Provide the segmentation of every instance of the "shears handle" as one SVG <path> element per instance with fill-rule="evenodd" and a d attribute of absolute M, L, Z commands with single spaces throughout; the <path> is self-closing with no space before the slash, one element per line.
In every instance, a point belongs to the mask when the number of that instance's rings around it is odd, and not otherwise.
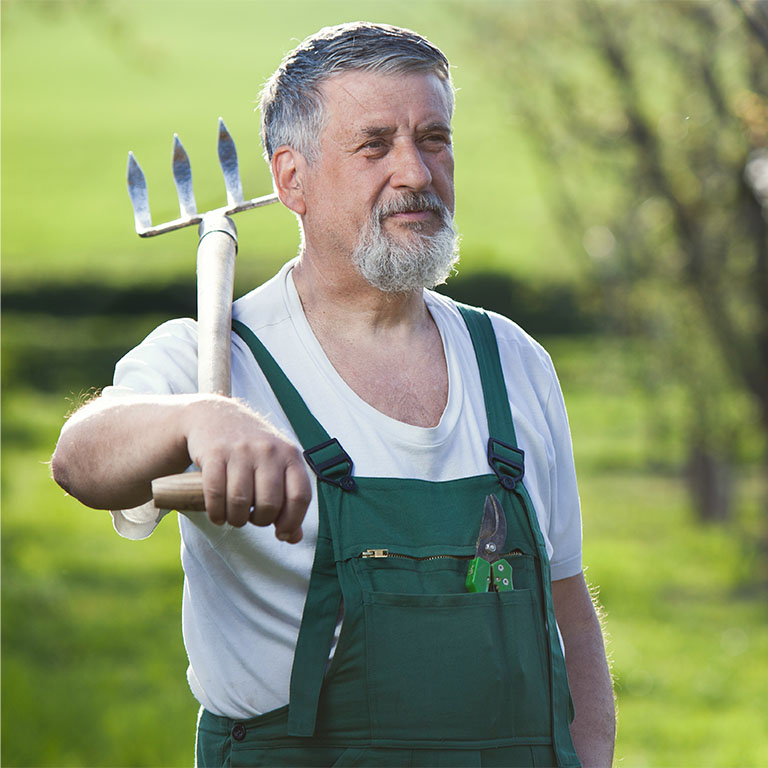
<path fill-rule="evenodd" d="M 468 592 L 473 593 L 492 591 L 504 592 L 513 590 L 512 569 L 507 560 L 501 559 L 492 564 L 480 557 L 476 557 L 470 563 L 465 583 Z"/>
<path fill-rule="evenodd" d="M 491 582 L 491 564 L 487 561 L 479 557 L 475 557 L 470 563 L 465 583 L 467 591 L 471 593 L 484 592 L 488 592 Z"/>
<path fill-rule="evenodd" d="M 513 591 L 512 569 L 511 565 L 504 559 L 500 559 L 491 565 L 491 577 L 494 588 L 499 592 Z"/>

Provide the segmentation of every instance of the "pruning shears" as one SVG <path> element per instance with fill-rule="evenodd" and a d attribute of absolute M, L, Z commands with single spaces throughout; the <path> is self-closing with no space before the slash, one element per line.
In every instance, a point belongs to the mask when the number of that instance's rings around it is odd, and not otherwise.
<path fill-rule="evenodd" d="M 481 592 L 494 591 L 501 592 L 513 590 L 512 573 L 511 565 L 501 556 L 507 535 L 506 520 L 502 506 L 495 494 L 491 494 L 486 497 L 479 535 L 477 540 L 475 557 L 471 560 L 465 583 L 468 592 Z"/>

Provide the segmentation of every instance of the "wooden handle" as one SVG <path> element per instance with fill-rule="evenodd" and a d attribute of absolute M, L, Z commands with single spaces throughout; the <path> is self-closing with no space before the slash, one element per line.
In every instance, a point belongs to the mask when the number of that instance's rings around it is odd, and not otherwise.
<path fill-rule="evenodd" d="M 198 392 L 230 396 L 231 325 L 233 290 L 237 237 L 233 222 L 227 217 L 219 215 L 211 218 L 207 214 L 200 226 L 201 237 L 197 254 L 198 352 Z"/>
<path fill-rule="evenodd" d="M 204 215 L 199 228 L 200 238 L 197 255 L 198 346 L 198 392 L 230 396 L 231 322 L 235 261 L 237 246 L 237 233 L 233 220 L 221 213 L 211 212 Z M 158 478 L 152 482 L 153 498 L 156 508 L 191 511 L 205 511 L 202 489 L 202 477 L 200 471 Z"/>
<path fill-rule="evenodd" d="M 158 509 L 184 511 L 205 511 L 205 505 L 203 495 L 202 473 L 198 472 L 185 473 L 157 478 L 152 483 L 152 489 L 154 504 Z"/>

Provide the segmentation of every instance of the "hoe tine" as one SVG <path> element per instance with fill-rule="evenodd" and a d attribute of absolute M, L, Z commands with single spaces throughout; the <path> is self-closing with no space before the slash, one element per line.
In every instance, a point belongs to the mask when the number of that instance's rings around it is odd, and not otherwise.
<path fill-rule="evenodd" d="M 173 174 L 179 200 L 180 214 L 182 219 L 193 217 L 197 212 L 192 183 L 191 167 L 188 155 L 179 139 L 178 134 L 174 134 L 172 161 Z"/>
<path fill-rule="evenodd" d="M 128 189 L 134 212 L 136 231 L 140 234 L 145 230 L 151 228 L 151 216 L 149 208 L 147 187 L 145 176 L 133 153 L 129 152 L 128 156 L 127 177 Z"/>
<path fill-rule="evenodd" d="M 218 143 L 218 155 L 224 177 L 227 196 L 228 206 L 236 205 L 243 202 L 243 191 L 239 174 L 237 154 L 234 141 L 220 116 L 218 126 L 219 130 Z"/>

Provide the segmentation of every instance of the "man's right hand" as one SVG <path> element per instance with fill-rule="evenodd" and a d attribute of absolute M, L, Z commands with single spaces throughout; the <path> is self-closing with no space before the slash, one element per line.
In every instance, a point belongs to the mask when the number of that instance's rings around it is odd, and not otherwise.
<path fill-rule="evenodd" d="M 311 498 L 311 484 L 299 449 L 250 408 L 235 400 L 214 395 L 139 395 L 123 398 L 98 398 L 74 414 L 64 426 L 52 460 L 53 478 L 69 493 L 88 506 L 101 509 L 128 509 L 150 500 L 152 479 L 182 472 L 193 462 L 201 468 L 207 515 L 215 524 L 274 526 L 277 538 L 293 543 L 302 539 L 301 525 Z"/>
<path fill-rule="evenodd" d="M 296 543 L 302 538 L 301 525 L 311 498 L 311 487 L 300 450 L 247 406 L 234 400 L 222 398 L 192 403 L 186 410 L 183 425 L 189 457 L 202 471 L 206 511 L 211 521 L 219 525 L 228 523 L 239 528 L 249 522 L 259 526 L 274 525 L 276 535 L 280 540 Z"/>

